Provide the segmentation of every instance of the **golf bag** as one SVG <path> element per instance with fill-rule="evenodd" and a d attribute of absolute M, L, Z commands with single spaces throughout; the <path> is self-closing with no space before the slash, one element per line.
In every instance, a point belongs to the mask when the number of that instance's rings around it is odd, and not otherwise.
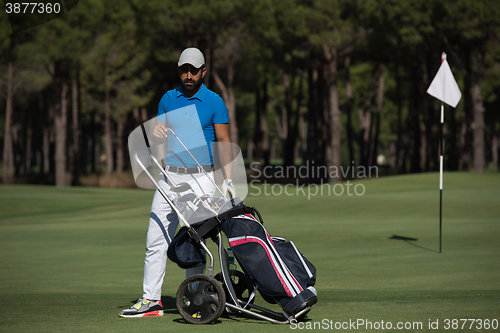
<path fill-rule="evenodd" d="M 243 215 L 226 220 L 222 224 L 222 228 L 228 239 L 234 255 L 243 270 L 255 284 L 261 295 L 266 301 L 272 304 L 278 303 L 287 315 L 294 315 L 317 302 L 317 293 L 314 287 L 316 276 L 316 271 L 314 266 L 300 253 L 292 242 L 287 242 L 282 238 L 270 237 L 262 224 L 250 215 Z"/>

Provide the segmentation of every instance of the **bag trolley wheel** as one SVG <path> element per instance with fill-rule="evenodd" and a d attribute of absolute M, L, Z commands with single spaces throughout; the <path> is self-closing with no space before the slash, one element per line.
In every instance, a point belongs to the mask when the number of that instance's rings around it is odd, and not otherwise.
<path fill-rule="evenodd" d="M 229 273 L 234 290 L 238 299 L 245 302 L 248 302 L 255 288 L 253 284 L 246 274 L 240 271 L 234 270 L 230 270 Z M 215 277 L 222 285 L 227 295 L 229 292 L 223 280 L 222 273 L 218 273 Z M 226 307 L 226 311 L 230 314 L 234 314 L 235 310 L 232 310 Z M 226 301 L 232 304 L 233 302 L 230 296 L 226 296 L 227 300 Z M 253 304 L 254 300 L 253 297 L 249 302 Z"/>
<path fill-rule="evenodd" d="M 224 311 L 226 299 L 224 291 L 220 283 L 211 276 L 199 274 L 190 277 L 183 281 L 177 292 L 176 299 L 177 309 L 183 318 L 190 323 L 195 324 L 207 324 L 216 321 Z"/>

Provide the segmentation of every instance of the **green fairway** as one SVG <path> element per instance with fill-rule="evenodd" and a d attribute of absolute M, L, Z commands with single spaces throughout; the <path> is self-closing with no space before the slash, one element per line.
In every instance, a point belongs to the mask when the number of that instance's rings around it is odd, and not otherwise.
<path fill-rule="evenodd" d="M 58 188 L 41 186 L 0 186 L 0 332 L 253 332 L 283 332 L 311 328 L 348 332 L 374 331 L 390 322 L 394 331 L 400 322 L 405 332 L 500 332 L 500 187 L 500 174 L 445 173 L 443 199 L 443 247 L 439 254 L 439 174 L 426 174 L 388 177 L 354 182 L 364 186 L 364 195 L 336 195 L 322 187 L 323 195 L 311 195 L 305 187 L 304 192 L 287 189 L 293 195 L 265 196 L 265 187 L 250 188 L 246 204 L 260 209 L 270 235 L 291 239 L 317 269 L 318 302 L 300 326 L 279 326 L 248 318 L 220 318 L 215 324 L 203 326 L 188 325 L 177 312 L 174 296 L 186 273 L 169 261 L 163 289 L 165 315 L 160 318 L 125 319 L 118 316 L 119 311 L 132 305 L 142 294 L 143 262 L 152 191 L 85 188 Z M 459 319 L 490 319 L 490 328 L 479 326 L 479 322 L 464 322 Z M 390 239 L 394 235 L 417 238 L 414 242 Z M 257 303 L 277 311 L 278 306 L 268 305 L 258 296 Z M 429 322 L 437 322 L 438 330 L 429 329 Z M 348 324 L 362 320 L 366 323 L 357 327 Z M 496 320 L 497 329 L 491 327 L 491 320 Z"/>

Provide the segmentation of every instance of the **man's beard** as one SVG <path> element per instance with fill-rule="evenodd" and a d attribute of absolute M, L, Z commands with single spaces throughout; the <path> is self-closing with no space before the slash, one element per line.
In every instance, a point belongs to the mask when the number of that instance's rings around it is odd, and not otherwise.
<path fill-rule="evenodd" d="M 187 80 L 182 81 L 182 85 L 183 91 L 194 91 L 198 90 L 201 85 L 201 80 L 198 81 L 194 80 L 189 80 L 185 79 Z M 187 83 L 191 83 L 191 85 L 186 85 Z"/>

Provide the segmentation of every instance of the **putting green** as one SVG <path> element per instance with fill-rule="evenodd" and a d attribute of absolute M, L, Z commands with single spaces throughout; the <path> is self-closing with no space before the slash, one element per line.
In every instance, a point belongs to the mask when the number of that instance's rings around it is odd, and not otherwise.
<path fill-rule="evenodd" d="M 372 179 L 350 183 L 351 196 L 347 194 L 347 182 L 331 187 L 289 187 L 278 196 L 272 194 L 271 185 L 251 187 L 246 203 L 259 209 L 263 215 L 269 234 L 291 239 L 317 269 L 318 302 L 300 326 L 278 326 L 250 318 L 220 318 L 217 323 L 201 327 L 186 324 L 177 312 L 174 299 L 177 288 L 184 278 L 184 272 L 169 261 L 163 291 L 165 314 L 162 318 L 122 319 L 117 313 L 141 296 L 145 241 L 152 191 L 85 188 L 58 188 L 42 186 L 0 186 L 0 316 L 0 332 L 134 332 L 140 331 L 227 332 L 279 332 L 320 329 L 358 332 L 402 327 L 401 331 L 495 332 L 494 326 L 500 319 L 500 174 L 445 173 L 443 199 L 443 252 L 439 254 L 439 174 L 431 173 Z M 393 235 L 418 238 L 414 241 L 390 239 Z M 279 310 L 275 305 L 268 305 L 258 296 L 258 304 Z M 459 319 L 482 319 L 481 323 Z M 274 194 L 279 193 L 280 187 L 274 187 Z"/>

